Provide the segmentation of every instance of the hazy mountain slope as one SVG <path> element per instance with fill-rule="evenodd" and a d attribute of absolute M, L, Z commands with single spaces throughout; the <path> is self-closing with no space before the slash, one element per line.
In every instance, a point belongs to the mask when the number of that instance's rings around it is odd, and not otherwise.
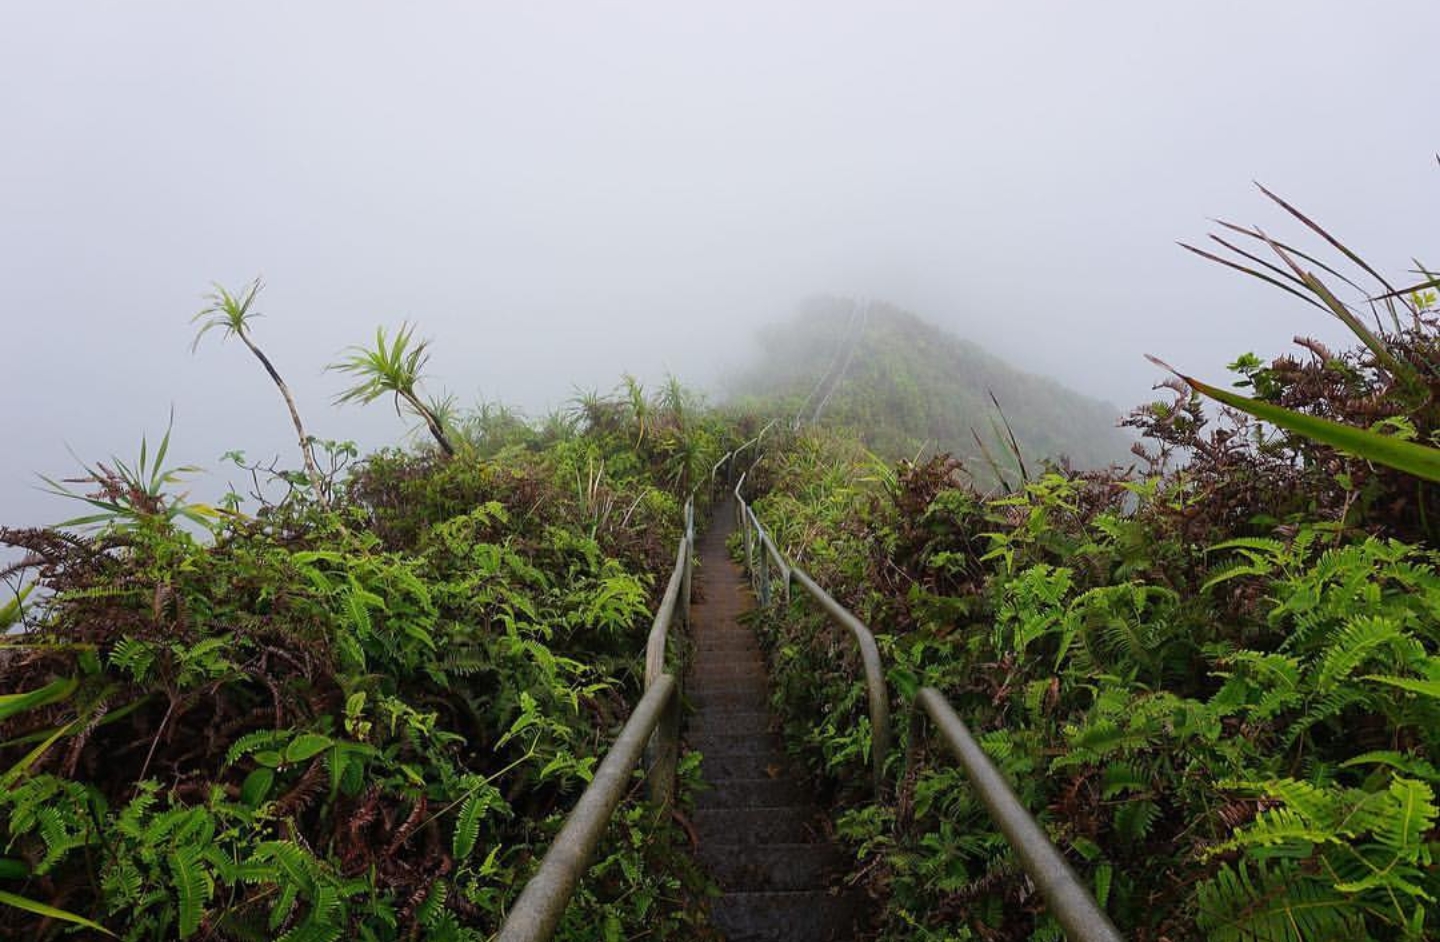
<path fill-rule="evenodd" d="M 1023 372 L 981 348 L 911 314 L 884 304 L 872 303 L 863 319 L 851 317 L 855 308 L 849 301 L 829 300 L 808 304 L 793 320 L 761 331 L 759 360 L 729 381 L 729 399 L 768 411 L 811 418 L 822 399 L 821 423 L 854 427 L 873 450 L 887 457 L 912 457 L 918 452 L 950 451 L 981 472 L 985 464 L 970 432 L 973 427 L 1002 464 L 1012 467 L 1007 449 L 1001 448 L 991 421 L 999 418 L 987 394 L 992 390 L 1006 413 L 1027 461 L 1038 465 L 1042 458 L 1068 457 L 1079 468 L 1127 460 L 1129 439 L 1115 426 L 1121 411 L 1112 405 L 1079 394 L 1046 377 Z M 820 382 L 826 374 L 839 380 Z"/>

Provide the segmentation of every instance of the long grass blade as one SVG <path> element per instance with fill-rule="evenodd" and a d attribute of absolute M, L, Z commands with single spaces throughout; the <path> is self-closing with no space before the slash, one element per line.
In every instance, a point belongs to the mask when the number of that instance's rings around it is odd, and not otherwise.
<path fill-rule="evenodd" d="M 1303 259 L 1339 279 L 1358 291 L 1364 291 L 1361 287 L 1343 273 L 1325 263 L 1324 261 L 1308 254 L 1296 247 L 1273 239 L 1255 228 L 1248 228 L 1220 219 L 1211 219 L 1214 223 L 1232 231 L 1271 245 L 1277 245 L 1292 255 Z"/>
<path fill-rule="evenodd" d="M 1318 234 L 1355 264 L 1369 274 L 1388 290 L 1393 290 L 1393 286 L 1361 257 L 1296 208 L 1257 182 L 1255 185 L 1268 197 L 1308 227 Z"/>
<path fill-rule="evenodd" d="M 987 393 L 998 412 L 1008 438 L 1009 445 L 1017 462 L 1023 484 L 1028 484 L 1029 480 L 1028 471 L 1024 462 L 1020 447 L 1012 428 L 997 398 L 991 389 L 987 389 Z"/>
<path fill-rule="evenodd" d="M 1370 349 L 1381 366 L 1411 391 L 1418 394 L 1424 392 L 1423 382 L 1417 370 L 1411 365 L 1400 360 L 1380 337 L 1363 324 L 1345 304 L 1339 300 L 1315 274 L 1301 268 L 1285 249 L 1265 236 L 1262 231 L 1261 237 L 1266 238 L 1272 249 L 1292 270 L 1301 280 L 1305 287 L 1320 300 L 1327 309 L 1346 325 L 1366 347 Z"/>
<path fill-rule="evenodd" d="M 107 936 L 116 937 L 114 933 L 98 923 L 77 914 L 48 905 L 26 897 L 0 890 L 0 905 L 6 905 L 26 911 L 42 917 L 63 921 L 102 933 Z"/>
<path fill-rule="evenodd" d="M 1179 241 L 1179 246 L 1206 259 L 1245 273 L 1281 289 L 1320 309 L 1325 310 L 1323 306 L 1313 298 L 1294 288 L 1282 281 L 1234 261 Z"/>
<path fill-rule="evenodd" d="M 1440 277 L 1431 277 L 1425 281 L 1402 289 L 1398 289 L 1370 298 L 1373 302 L 1393 298 L 1402 298 L 1417 292 L 1440 287 Z"/>
<path fill-rule="evenodd" d="M 1210 234 L 1208 238 L 1241 256 L 1275 273 L 1281 277 L 1296 284 L 1303 285 L 1294 275 L 1258 256 L 1244 250 L 1232 243 L 1214 234 Z"/>
<path fill-rule="evenodd" d="M 1422 377 L 1414 366 L 1397 358 L 1383 340 L 1359 321 L 1349 309 L 1312 273 L 1305 273 L 1306 284 L 1338 318 L 1347 325 L 1372 352 L 1384 368 L 1413 392 L 1423 393 L 1424 385 Z"/>
<path fill-rule="evenodd" d="M 1009 483 L 994 457 L 976 430 L 971 426 L 971 433 L 984 459 L 996 478 L 1004 494 L 1008 496 L 1013 492 Z"/>
<path fill-rule="evenodd" d="M 64 678 L 38 688 L 22 693 L 0 695 L 0 722 L 27 710 L 57 702 L 69 697 L 78 686 L 78 681 L 74 678 Z"/>

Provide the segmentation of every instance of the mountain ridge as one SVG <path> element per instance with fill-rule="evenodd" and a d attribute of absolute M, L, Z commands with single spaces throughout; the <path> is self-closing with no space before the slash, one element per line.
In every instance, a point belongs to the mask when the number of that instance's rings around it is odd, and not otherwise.
<path fill-rule="evenodd" d="M 885 458 L 912 458 L 947 451 L 963 461 L 978 478 L 989 477 L 989 461 L 974 439 L 977 434 L 993 457 L 1008 471 L 1015 466 L 1004 425 L 1007 419 L 1028 465 L 1065 460 L 1082 469 L 1126 462 L 1130 440 L 1118 426 L 1121 410 L 1110 403 L 1080 393 L 1047 376 L 1019 368 L 979 344 L 894 305 L 878 302 L 861 303 L 824 297 L 805 304 L 792 318 L 758 332 L 759 357 L 727 383 L 726 400 L 739 406 L 855 430 L 870 449 Z M 991 402 L 992 393 L 1004 415 Z"/>

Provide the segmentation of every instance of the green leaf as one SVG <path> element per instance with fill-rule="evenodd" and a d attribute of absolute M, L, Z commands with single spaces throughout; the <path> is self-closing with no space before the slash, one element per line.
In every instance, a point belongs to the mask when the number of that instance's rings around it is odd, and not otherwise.
<path fill-rule="evenodd" d="M 8 905 L 47 918 L 60 920 L 102 933 L 112 938 L 117 935 L 99 924 L 80 915 L 53 907 L 25 897 L 0 890 L 0 905 Z"/>
<path fill-rule="evenodd" d="M 303 762 L 317 755 L 330 747 L 333 742 L 331 738 L 323 735 L 311 733 L 306 733 L 298 736 L 288 745 L 285 751 L 285 762 L 291 764 Z"/>
<path fill-rule="evenodd" d="M 49 704 L 65 699 L 77 688 L 79 682 L 74 678 L 64 678 L 25 693 L 0 695 L 0 722 L 31 708 Z"/>
<path fill-rule="evenodd" d="M 170 866 L 175 879 L 175 886 L 179 903 L 178 930 L 180 938 L 188 938 L 198 930 L 203 913 L 204 906 L 209 900 L 213 886 L 209 876 L 199 864 L 200 847 L 193 846 L 179 848 L 170 855 Z"/>
<path fill-rule="evenodd" d="M 1378 682 L 1436 699 L 1440 699 L 1440 680 L 1432 680 L 1382 675 L 1363 675 L 1362 679 Z"/>
<path fill-rule="evenodd" d="M 1386 843 L 1403 859 L 1412 863 L 1419 859 L 1423 849 L 1423 837 L 1433 825 L 1438 811 L 1433 802 L 1434 794 L 1431 788 L 1422 782 L 1397 776 L 1390 785 L 1389 792 L 1396 804 L 1396 814 L 1387 818 L 1382 833 Z"/>
<path fill-rule="evenodd" d="M 1196 391 L 1231 407 L 1289 431 L 1364 459 L 1393 468 L 1432 482 L 1440 482 L 1440 450 L 1309 415 L 1269 403 L 1231 393 L 1175 371 L 1163 362 L 1151 357 L 1152 361 L 1172 372 Z"/>
<path fill-rule="evenodd" d="M 488 802 L 477 795 L 472 795 L 465 800 L 457 819 L 452 842 L 454 855 L 457 860 L 466 860 L 472 852 L 478 839 L 480 819 Z"/>
<path fill-rule="evenodd" d="M 274 782 L 275 772 L 270 768 L 262 767 L 254 770 L 247 776 L 241 787 L 240 796 L 241 802 L 252 808 L 256 807 L 266 798 Z"/>

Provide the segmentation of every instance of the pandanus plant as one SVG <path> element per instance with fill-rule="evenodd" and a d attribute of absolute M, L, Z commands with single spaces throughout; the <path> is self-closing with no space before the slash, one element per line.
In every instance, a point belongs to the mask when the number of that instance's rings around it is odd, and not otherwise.
<path fill-rule="evenodd" d="M 443 414 L 447 409 L 439 403 L 427 404 L 421 397 L 417 389 L 424 367 L 429 360 L 428 340 L 414 340 L 414 326 L 403 322 L 393 339 L 388 339 L 384 327 L 377 328 L 374 347 L 351 346 L 344 351 L 350 355 L 346 359 L 330 365 L 329 369 L 359 377 L 359 382 L 339 394 L 335 400 L 338 405 L 349 402 L 369 403 L 383 396 L 392 395 L 397 415 L 403 416 L 406 409 L 423 422 L 441 450 L 448 457 L 453 457 L 455 450 L 447 434 Z"/>
<path fill-rule="evenodd" d="M 306 433 L 291 391 L 270 360 L 254 341 L 249 326 L 260 314 L 254 308 L 255 301 L 264 284 L 257 278 L 239 293 L 232 293 L 216 283 L 214 292 L 205 297 L 211 303 L 192 318 L 192 323 L 202 324 L 192 343 L 192 354 L 210 330 L 220 329 L 224 338 L 237 337 L 260 362 L 278 389 L 289 411 L 298 439 L 307 476 L 322 504 L 328 503 L 325 488 L 326 478 L 321 475 L 314 457 L 313 438 Z"/>

